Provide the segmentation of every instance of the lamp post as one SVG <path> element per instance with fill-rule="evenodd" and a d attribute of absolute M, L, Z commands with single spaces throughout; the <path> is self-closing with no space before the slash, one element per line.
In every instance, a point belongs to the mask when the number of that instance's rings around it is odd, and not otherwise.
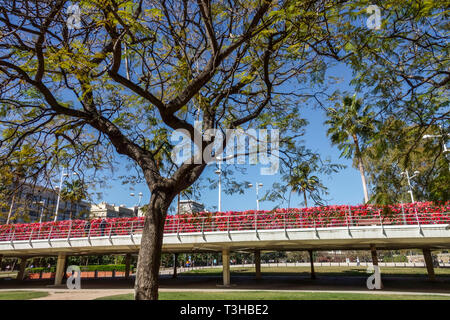
<path fill-rule="evenodd" d="M 218 161 L 218 170 L 215 171 L 215 172 L 218 176 L 218 212 L 221 212 L 221 174 L 222 176 L 221 163 L 222 159 L 218 157 L 216 158 Z"/>
<path fill-rule="evenodd" d="M 412 187 L 411 183 L 411 179 L 412 179 L 417 176 L 420 172 L 418 171 L 414 171 L 414 175 L 413 176 L 409 176 L 408 170 L 403 171 L 405 172 L 401 172 L 402 177 L 404 175 L 405 175 L 407 179 L 409 189 L 408 193 L 409 191 L 411 198 L 411 202 L 413 203 L 415 202 L 414 199 Z"/>
<path fill-rule="evenodd" d="M 69 174 L 68 173 L 64 173 L 64 169 L 63 167 L 61 174 L 60 182 L 59 187 L 57 201 L 56 205 L 54 222 L 58 221 L 57 220 L 59 208 L 61 193 L 62 186 L 64 178 L 65 177 L 69 176 Z M 73 172 L 73 175 L 78 175 L 78 173 L 77 172 Z"/>
<path fill-rule="evenodd" d="M 439 135 L 427 135 L 429 134 L 422 136 L 422 139 L 439 138 L 443 138 L 444 136 L 443 134 Z M 442 140 L 443 148 L 444 157 L 446 157 L 446 153 L 448 153 L 450 151 L 447 147 L 445 140 L 445 139 Z M 442 126 L 440 126 L 440 130 L 442 131 Z M 446 134 L 446 136 L 450 136 L 450 134 Z M 449 164 L 449 171 L 450 169 L 450 162 Z"/>
<path fill-rule="evenodd" d="M 37 202 L 34 203 L 42 205 L 40 216 L 39 221 L 39 223 L 42 223 L 42 221 L 44 210 L 45 204 L 45 200 Z"/>
<path fill-rule="evenodd" d="M 259 187 L 260 189 L 263 185 L 264 184 L 260 183 L 257 182 L 255 186 L 256 186 L 256 197 L 257 211 L 259 211 Z M 249 189 L 250 188 L 253 187 L 253 184 L 249 183 L 251 184 L 248 184 Z"/>
<path fill-rule="evenodd" d="M 144 193 L 140 192 L 138 194 L 138 201 L 137 205 L 134 206 L 135 210 L 136 217 L 137 215 L 138 217 L 138 212 L 140 205 L 141 207 L 142 196 L 143 198 L 143 194 Z M 134 197 L 135 195 L 135 193 L 130 193 L 130 196 Z M 137 212 L 136 210 L 137 208 Z"/>

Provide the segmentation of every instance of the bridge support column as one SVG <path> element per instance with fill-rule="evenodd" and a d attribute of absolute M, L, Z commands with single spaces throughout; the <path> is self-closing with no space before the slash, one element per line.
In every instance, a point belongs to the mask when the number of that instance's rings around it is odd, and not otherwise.
<path fill-rule="evenodd" d="M 255 270 L 255 275 L 256 279 L 261 279 L 261 252 L 258 248 L 258 250 L 255 250 L 254 256 Z"/>
<path fill-rule="evenodd" d="M 20 261 L 19 270 L 18 274 L 16 279 L 21 281 L 24 280 L 25 276 L 25 271 L 27 262 L 27 258 L 26 257 L 22 257 Z"/>
<path fill-rule="evenodd" d="M 435 275 L 433 263 L 430 249 L 426 248 L 425 248 L 422 250 L 428 274 L 428 276 L 429 280 L 433 281 L 436 280 Z"/>
<path fill-rule="evenodd" d="M 125 279 L 129 279 L 130 275 L 130 270 L 131 258 L 131 254 L 129 253 L 125 255 Z"/>
<path fill-rule="evenodd" d="M 178 259 L 178 255 L 179 254 L 175 253 L 173 255 L 173 273 L 172 278 L 177 278 L 177 273 Z"/>
<path fill-rule="evenodd" d="M 376 246 L 374 245 L 370 245 L 370 249 L 372 258 L 372 262 L 373 266 L 378 266 L 378 260 Z M 380 288 L 383 289 L 383 284 L 381 280 L 381 275 L 380 277 Z"/>
<path fill-rule="evenodd" d="M 2 263 L 3 255 L 0 254 L 0 272 L 2 269 Z"/>
<path fill-rule="evenodd" d="M 55 276 L 55 280 L 54 285 L 61 285 L 65 271 L 66 263 L 66 255 L 65 253 L 61 253 L 59 254 L 58 254 L 56 270 Z"/>
<path fill-rule="evenodd" d="M 311 279 L 316 279 L 316 277 L 314 267 L 314 261 L 313 250 L 308 250 L 310 258 L 311 272 Z"/>
<path fill-rule="evenodd" d="M 222 250 L 222 255 L 223 275 L 223 285 L 225 286 L 229 286 L 230 284 L 230 253 L 229 249 L 226 249 Z"/>

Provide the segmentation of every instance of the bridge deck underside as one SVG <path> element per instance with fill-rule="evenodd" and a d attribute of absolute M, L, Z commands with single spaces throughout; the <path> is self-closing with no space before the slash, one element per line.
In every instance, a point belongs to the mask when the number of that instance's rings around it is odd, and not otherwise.
<path fill-rule="evenodd" d="M 308 250 L 368 250 L 371 245 L 376 245 L 377 249 L 404 249 L 417 248 L 450 249 L 450 224 L 440 225 L 428 225 L 420 227 L 412 226 L 403 226 L 336 228 L 301 229 L 250 231 L 240 231 L 178 234 L 166 234 L 164 238 L 163 251 L 168 253 L 183 252 L 219 252 L 226 248 L 232 251 L 246 251 L 251 252 L 255 249 L 285 251 Z M 0 253 L 4 256 L 53 256 L 59 253 L 66 253 L 70 255 L 85 255 L 135 253 L 139 252 L 140 234 L 135 235 L 90 238 L 59 239 L 27 241 L 0 242 Z"/>

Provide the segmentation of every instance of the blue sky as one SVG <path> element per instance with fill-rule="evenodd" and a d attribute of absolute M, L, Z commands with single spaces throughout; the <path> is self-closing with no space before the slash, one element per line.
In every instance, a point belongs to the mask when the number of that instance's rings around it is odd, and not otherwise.
<path fill-rule="evenodd" d="M 301 109 L 303 117 L 307 119 L 309 123 L 303 140 L 307 147 L 320 154 L 323 159 L 330 158 L 332 162 L 346 165 L 348 167 L 332 175 L 323 177 L 323 182 L 328 188 L 329 194 L 326 198 L 328 204 L 349 204 L 353 205 L 363 203 L 363 194 L 360 174 L 358 170 L 352 167 L 352 160 L 339 158 L 340 152 L 337 147 L 332 146 L 326 135 L 326 127 L 323 123 L 325 119 L 325 113 L 322 109 L 306 106 Z M 133 186 L 133 191 L 129 185 L 122 185 L 119 180 L 110 182 L 111 188 L 104 190 L 103 200 L 117 205 L 122 204 L 129 206 L 137 204 L 137 197 L 131 197 L 129 192 L 143 192 L 143 203 L 147 202 L 151 196 L 145 183 Z M 255 188 L 246 190 L 244 195 L 237 194 L 229 195 L 222 192 L 222 211 L 234 210 L 238 211 L 256 208 L 256 195 Z M 260 182 L 264 184 L 260 192 L 260 197 L 271 187 L 272 183 L 280 179 L 280 175 L 266 176 L 260 175 L 259 166 L 247 166 L 247 173 L 237 179 L 243 181 Z M 352 72 L 341 65 L 332 68 L 328 75 L 340 77 L 343 81 L 329 88 L 330 90 L 351 91 L 349 84 Z M 200 202 L 204 203 L 207 209 L 214 210 L 213 206 L 217 206 L 218 200 L 218 189 L 212 190 L 206 188 L 202 190 Z M 300 207 L 303 200 L 302 195 L 292 194 L 291 207 Z M 203 178 L 207 176 L 216 178 L 214 172 L 215 166 L 210 165 L 203 174 Z M 271 210 L 276 204 L 271 202 L 260 202 L 260 209 Z M 121 169 L 117 172 L 116 177 L 126 173 L 124 160 L 120 162 L 124 164 Z M 312 200 L 307 203 L 312 206 Z"/>

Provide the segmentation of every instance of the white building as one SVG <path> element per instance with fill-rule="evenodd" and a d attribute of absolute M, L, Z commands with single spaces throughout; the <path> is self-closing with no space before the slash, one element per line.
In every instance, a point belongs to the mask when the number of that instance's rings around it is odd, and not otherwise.
<path fill-rule="evenodd" d="M 179 205 L 179 214 L 188 214 L 205 211 L 205 209 L 204 205 L 195 201 L 191 200 L 180 200 Z"/>
<path fill-rule="evenodd" d="M 91 205 L 90 216 L 91 219 L 100 218 L 111 218 L 128 217 L 132 217 L 136 216 L 133 208 L 128 208 L 123 205 L 117 206 L 114 204 L 109 204 L 106 202 L 102 202 L 100 203 Z"/>

